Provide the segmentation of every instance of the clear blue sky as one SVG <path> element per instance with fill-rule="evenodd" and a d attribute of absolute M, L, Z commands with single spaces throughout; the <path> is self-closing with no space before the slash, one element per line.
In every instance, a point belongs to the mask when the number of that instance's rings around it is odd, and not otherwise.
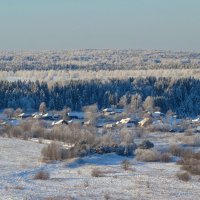
<path fill-rule="evenodd" d="M 189 50 L 200 51 L 200 0 L 0 0 L 0 50 L 61 50 L 65 49 L 102 48 L 137 49 Z"/>

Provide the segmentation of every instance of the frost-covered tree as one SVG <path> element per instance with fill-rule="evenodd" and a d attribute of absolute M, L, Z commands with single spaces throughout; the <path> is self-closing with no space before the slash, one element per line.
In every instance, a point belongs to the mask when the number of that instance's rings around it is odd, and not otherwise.
<path fill-rule="evenodd" d="M 130 111 L 133 112 L 138 111 L 138 109 L 140 109 L 142 105 L 142 99 L 141 95 L 137 93 L 138 94 L 132 95 L 130 105 Z"/>
<path fill-rule="evenodd" d="M 44 102 L 42 102 L 39 107 L 39 112 L 41 112 L 43 114 L 47 113 L 46 112 L 46 103 Z"/>
<path fill-rule="evenodd" d="M 154 98 L 150 96 L 148 96 L 143 103 L 143 106 L 144 110 L 149 111 L 151 111 L 152 112 L 154 108 Z"/>

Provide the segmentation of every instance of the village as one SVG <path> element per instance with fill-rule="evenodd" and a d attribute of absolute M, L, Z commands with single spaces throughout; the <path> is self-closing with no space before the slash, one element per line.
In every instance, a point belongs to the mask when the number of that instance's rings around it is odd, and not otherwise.
<path fill-rule="evenodd" d="M 200 132 L 200 117 L 192 118 L 183 118 L 179 117 L 173 113 L 165 114 L 159 111 L 150 112 L 148 111 L 141 111 L 133 113 L 127 113 L 126 109 L 120 108 L 106 108 L 99 111 L 92 111 L 80 112 L 76 111 L 68 112 L 57 111 L 41 112 L 22 112 L 20 109 L 20 113 L 16 111 L 15 114 L 12 109 L 5 109 L 0 115 L 0 127 L 13 126 L 17 126 L 24 122 L 28 121 L 39 122 L 47 128 L 51 128 L 55 126 L 64 125 L 71 125 L 76 124 L 82 126 L 93 126 L 99 129 L 103 128 L 112 130 L 123 127 L 129 128 L 131 129 L 139 127 L 143 128 L 147 127 L 151 127 L 155 129 L 160 131 L 175 132 L 183 132 L 189 129 L 193 132 Z"/>
<path fill-rule="evenodd" d="M 181 199 L 185 197 L 185 191 L 189 191 L 188 199 L 199 195 L 199 172 L 196 168 L 196 164 L 191 162 L 190 175 L 181 169 L 181 161 L 189 156 L 195 156 L 194 152 L 198 152 L 200 144 L 199 134 L 200 128 L 200 118 L 195 118 L 187 119 L 181 118 L 172 113 L 165 114 L 159 111 L 150 112 L 141 110 L 134 113 L 128 112 L 128 110 L 116 108 L 106 108 L 96 112 L 96 108 L 92 107 L 81 112 L 52 111 L 38 112 L 11 112 L 11 110 L 3 110 L 0 116 L 1 120 L 0 128 L 2 137 L 0 137 L 1 160 L 2 166 L 8 166 L 0 172 L 0 192 L 5 198 L 18 199 L 49 199 L 57 200 L 64 199 L 145 199 L 168 199 L 169 195 L 173 199 Z M 113 144 L 110 140 L 110 136 L 121 140 L 119 144 Z M 98 145 L 94 147 L 94 138 L 97 138 Z M 59 147 L 63 150 L 58 154 Z M 81 152 L 77 153 L 77 152 L 81 146 Z M 44 150 L 48 150 L 44 155 Z M 92 135 L 95 131 L 96 136 Z"/>

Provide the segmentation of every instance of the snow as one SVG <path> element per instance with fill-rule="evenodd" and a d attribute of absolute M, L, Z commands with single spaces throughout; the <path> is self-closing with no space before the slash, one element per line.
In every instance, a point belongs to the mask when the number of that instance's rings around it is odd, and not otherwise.
<path fill-rule="evenodd" d="M 7 119 L 7 115 L 6 115 L 2 113 L 0 113 L 0 120 L 6 120 Z"/>
<path fill-rule="evenodd" d="M 193 119 L 192 122 L 199 122 L 200 120 L 199 118 L 195 118 L 197 119 Z"/>
<path fill-rule="evenodd" d="M 84 117 L 84 112 L 79 112 L 73 111 L 75 112 L 69 112 L 68 115 L 70 117 L 77 117 L 79 119 L 83 119 Z"/>
<path fill-rule="evenodd" d="M 171 200 L 185 200 L 198 199 L 200 194 L 200 183 L 194 176 L 190 182 L 182 182 L 176 178 L 176 173 L 180 170 L 178 165 L 174 163 L 147 163 L 135 161 L 135 158 L 129 157 L 122 157 L 115 154 L 96 155 L 88 156 L 83 158 L 75 159 L 63 162 L 49 163 L 51 164 L 42 163 L 40 153 L 44 145 L 34 142 L 10 138 L 0 138 L 0 159 L 1 163 L 0 168 L 0 189 L 1 199 L 10 199 L 14 200 L 23 199 L 36 199 L 41 200 L 46 198 L 59 199 L 66 199 L 70 198 L 81 199 L 105 199 L 105 195 L 109 195 L 111 199 L 138 199 L 145 200 L 149 199 L 164 200 L 170 199 Z M 48 171 L 50 174 L 50 180 L 34 180 L 33 177 L 40 170 Z M 128 159 L 131 163 L 132 170 L 125 171 L 125 170 L 121 168 L 121 163 L 124 159 Z M 104 177 L 95 177 L 91 176 L 91 171 L 96 168 L 104 172 Z"/>

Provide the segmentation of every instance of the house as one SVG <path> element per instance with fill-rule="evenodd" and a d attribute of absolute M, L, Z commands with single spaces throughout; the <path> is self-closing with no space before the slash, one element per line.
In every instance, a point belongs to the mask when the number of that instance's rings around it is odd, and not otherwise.
<path fill-rule="evenodd" d="M 197 118 L 192 120 L 192 123 L 199 123 L 200 122 L 200 118 L 199 117 Z"/>
<path fill-rule="evenodd" d="M 135 123 L 133 121 L 129 121 L 126 125 L 128 127 L 135 127 Z"/>
<path fill-rule="evenodd" d="M 152 112 L 152 117 L 157 118 L 165 116 L 164 115 L 164 113 L 157 111 L 153 113 Z"/>
<path fill-rule="evenodd" d="M 127 124 L 130 120 L 131 122 L 131 118 L 127 118 L 120 120 L 120 123 L 125 124 Z"/>
<path fill-rule="evenodd" d="M 0 120 L 0 126 L 4 126 L 7 125 L 7 122 L 2 120 Z"/>
<path fill-rule="evenodd" d="M 53 115 L 52 115 L 48 113 L 47 113 L 43 115 L 42 114 L 42 119 L 47 120 L 54 120 L 54 119 Z"/>
<path fill-rule="evenodd" d="M 120 121 L 118 121 L 117 120 L 116 125 L 119 125 L 120 123 Z"/>
<path fill-rule="evenodd" d="M 33 119 L 37 119 L 41 118 L 43 114 L 41 113 L 35 113 L 33 114 L 32 115 Z"/>
<path fill-rule="evenodd" d="M 64 120 L 60 120 L 56 122 L 52 122 L 52 126 L 57 125 L 65 124 L 68 125 L 68 122 Z"/>
<path fill-rule="evenodd" d="M 151 118 L 144 118 L 144 119 L 138 122 L 139 126 L 143 127 L 148 125 L 152 122 Z"/>
<path fill-rule="evenodd" d="M 105 108 L 107 109 L 103 109 L 103 112 L 105 116 L 114 115 L 115 113 L 114 109 L 112 108 Z"/>
<path fill-rule="evenodd" d="M 96 125 L 97 128 L 102 128 L 104 125 L 104 123 L 98 122 Z"/>
<path fill-rule="evenodd" d="M 17 118 L 25 119 L 26 118 L 31 117 L 31 114 L 28 114 L 22 113 L 18 115 L 17 114 Z"/>
<path fill-rule="evenodd" d="M 69 112 L 68 115 L 70 119 L 84 119 L 84 117 L 85 117 L 83 112 Z"/>
<path fill-rule="evenodd" d="M 89 120 L 83 123 L 83 124 L 87 126 L 91 125 L 91 121 Z"/>
<path fill-rule="evenodd" d="M 114 111 L 113 108 L 107 108 L 102 110 L 104 111 L 102 112 L 113 112 Z"/>
<path fill-rule="evenodd" d="M 114 124 L 107 124 L 106 123 L 105 128 L 110 129 L 114 127 Z"/>
<path fill-rule="evenodd" d="M 117 108 L 113 111 L 115 111 L 115 113 L 123 113 L 124 111 L 124 109 Z"/>

